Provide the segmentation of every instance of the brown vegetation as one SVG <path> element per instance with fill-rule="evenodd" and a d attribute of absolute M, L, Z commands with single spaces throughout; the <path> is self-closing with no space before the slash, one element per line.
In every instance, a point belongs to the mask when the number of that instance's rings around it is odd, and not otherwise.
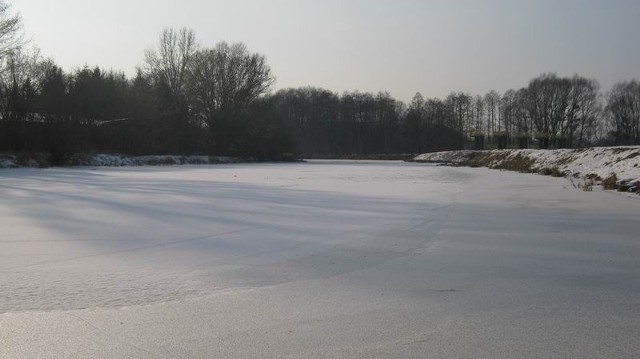
<path fill-rule="evenodd" d="M 617 190 L 618 188 L 618 180 L 616 175 L 612 173 L 612 175 L 608 177 L 602 181 L 602 185 L 605 190 Z"/>

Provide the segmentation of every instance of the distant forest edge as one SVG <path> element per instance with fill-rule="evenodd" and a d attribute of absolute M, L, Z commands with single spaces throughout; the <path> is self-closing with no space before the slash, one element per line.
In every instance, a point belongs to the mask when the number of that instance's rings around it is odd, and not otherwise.
<path fill-rule="evenodd" d="M 387 92 L 372 93 L 348 92 L 341 94 L 314 87 L 292 88 L 271 92 L 275 79 L 263 55 L 250 52 L 244 44 L 219 43 L 213 48 L 200 47 L 191 29 L 164 29 L 155 47 L 146 52 L 143 65 L 132 79 L 117 71 L 86 67 L 67 72 L 22 41 L 20 20 L 4 4 L 0 8 L 0 153 L 50 153 L 53 164 L 64 164 L 68 157 L 78 153 L 120 153 L 134 155 L 159 154 L 188 155 L 192 154 L 240 156 L 262 159 L 282 159 L 302 156 L 323 157 L 366 157 L 378 154 L 417 154 L 426 152 L 469 148 L 584 147 L 598 145 L 640 145 L 640 84 L 636 79 L 615 84 L 608 93 L 602 93 L 596 80 L 575 76 L 568 78 L 546 73 L 534 79 L 525 87 L 500 94 L 493 90 L 483 96 L 454 91 L 444 99 L 425 99 L 418 93 L 409 104 L 396 100 Z"/>

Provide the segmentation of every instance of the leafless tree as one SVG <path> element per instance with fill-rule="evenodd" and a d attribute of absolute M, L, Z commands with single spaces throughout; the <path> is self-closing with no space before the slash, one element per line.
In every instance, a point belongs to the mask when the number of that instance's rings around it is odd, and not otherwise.
<path fill-rule="evenodd" d="M 572 79 L 572 90 L 571 95 L 572 103 L 569 111 L 567 128 L 569 129 L 568 138 L 570 148 L 575 146 L 581 147 L 586 143 L 592 142 L 595 138 L 597 127 L 602 108 L 599 91 L 599 85 L 596 80 L 584 78 L 576 75 Z"/>
<path fill-rule="evenodd" d="M 514 134 L 514 129 L 516 121 L 517 106 L 516 95 L 516 91 L 512 89 L 508 89 L 502 96 L 500 103 L 500 117 L 502 121 L 502 126 L 501 130 L 505 132 L 508 138 L 511 138 Z"/>
<path fill-rule="evenodd" d="M 156 48 L 148 50 L 145 55 L 146 69 L 149 74 L 158 81 L 167 85 L 173 95 L 179 95 L 183 94 L 185 87 L 187 70 L 192 59 L 198 47 L 193 30 L 186 28 L 182 28 L 178 30 L 171 28 L 167 28 L 162 31 Z"/>
<path fill-rule="evenodd" d="M 614 85 L 608 98 L 607 109 L 609 112 L 616 143 L 617 145 L 640 144 L 640 82 L 633 80 L 618 83 Z"/>
<path fill-rule="evenodd" d="M 0 0 L 0 59 L 4 59 L 5 56 L 18 48 L 22 45 L 23 41 L 22 25 L 20 16 L 11 12 L 10 4 L 3 0 Z"/>
<path fill-rule="evenodd" d="M 473 100 L 473 114 L 474 124 L 473 131 L 476 135 L 483 132 L 483 127 L 484 105 L 484 101 L 480 95 L 476 95 Z"/>
<path fill-rule="evenodd" d="M 496 124 L 499 114 L 499 110 L 500 96 L 494 89 L 484 96 L 484 100 L 487 118 L 486 125 L 486 137 L 493 136 L 494 132 L 500 131 L 499 124 L 500 123 Z"/>
<path fill-rule="evenodd" d="M 571 79 L 558 77 L 554 74 L 544 74 L 531 81 L 527 89 L 527 109 L 532 119 L 536 129 L 539 133 L 549 137 L 566 134 L 566 124 L 568 113 L 574 109 L 571 106 Z"/>
<path fill-rule="evenodd" d="M 456 130 L 460 135 L 458 140 L 460 141 L 460 146 L 464 146 L 464 135 L 470 134 L 471 130 L 469 126 L 472 112 L 472 99 L 471 95 L 460 92 L 453 92 L 444 100 L 449 110 L 449 125 Z"/>
<path fill-rule="evenodd" d="M 554 74 L 544 74 L 530 82 L 524 93 L 526 114 L 531 120 L 538 133 L 537 137 L 557 138 L 565 142 L 569 147 L 580 146 L 595 139 L 595 132 L 600 111 L 599 88 L 597 81 L 581 77 L 576 75 L 572 78 L 565 78 L 559 77 Z"/>
<path fill-rule="evenodd" d="M 210 137 L 214 149 L 219 152 L 229 151 L 234 145 L 234 138 L 238 137 L 241 131 L 239 121 L 243 112 L 252 102 L 267 91 L 274 82 L 274 78 L 264 56 L 259 54 L 250 53 L 243 43 L 230 44 L 223 42 L 212 49 L 204 49 L 195 53 L 192 62 L 189 67 L 188 88 L 188 100 L 195 121 L 206 124 L 209 129 Z"/>
<path fill-rule="evenodd" d="M 273 83 L 274 79 L 264 56 L 250 53 L 243 43 L 229 44 L 222 42 L 212 49 L 203 49 L 194 54 L 192 63 L 189 69 L 189 98 L 194 108 L 210 126 L 221 116 L 232 115 L 239 110 L 246 108 L 250 102 L 267 91 Z"/>
<path fill-rule="evenodd" d="M 527 88 L 520 88 L 516 93 L 516 103 L 515 107 L 516 125 L 517 136 L 523 137 L 530 138 L 532 134 L 531 133 L 532 128 L 531 121 L 531 117 L 527 110 Z"/>
<path fill-rule="evenodd" d="M 19 47 L 8 53 L 4 59 L 4 71 L 0 72 L 0 118 L 16 120 L 21 116 L 26 116 L 26 113 L 22 113 L 25 109 L 23 104 L 24 98 L 34 94 L 40 90 L 39 87 L 43 73 L 43 61 L 37 48 L 30 49 L 23 47 Z"/>

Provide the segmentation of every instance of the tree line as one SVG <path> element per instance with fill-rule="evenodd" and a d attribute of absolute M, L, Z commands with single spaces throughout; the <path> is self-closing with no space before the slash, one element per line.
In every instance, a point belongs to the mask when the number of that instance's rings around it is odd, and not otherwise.
<path fill-rule="evenodd" d="M 576 75 L 569 78 L 546 73 L 534 79 L 525 87 L 500 94 L 494 90 L 482 96 L 455 91 L 443 99 L 425 98 L 418 92 L 408 105 L 395 99 L 388 93 L 347 92 L 340 94 L 325 89 L 310 87 L 285 89 L 271 92 L 275 79 L 263 55 L 251 52 L 244 44 L 222 42 L 210 48 L 199 46 L 192 29 L 166 29 L 161 33 L 156 46 L 146 52 L 143 65 L 131 79 L 121 72 L 86 66 L 67 72 L 21 41 L 20 17 L 11 15 L 7 6 L 0 2 L 0 152 L 49 152 L 55 162 L 63 163 L 73 153 L 107 152 L 133 154 L 208 154 L 246 156 L 269 159 L 305 155 L 335 155 L 404 154 L 465 148 L 548 147 L 581 147 L 597 145 L 640 145 L 640 83 L 636 80 L 617 83 L 607 94 L 601 92 L 597 81 Z"/>

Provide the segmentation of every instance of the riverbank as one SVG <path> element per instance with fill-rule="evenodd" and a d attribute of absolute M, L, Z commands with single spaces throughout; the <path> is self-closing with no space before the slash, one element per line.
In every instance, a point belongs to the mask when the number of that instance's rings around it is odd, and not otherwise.
<path fill-rule="evenodd" d="M 576 181 L 576 185 L 588 190 L 592 185 L 601 185 L 607 189 L 615 189 L 638 192 L 640 185 L 640 146 L 632 147 L 601 147 L 577 149 L 536 150 L 532 149 L 511 150 L 471 151 L 450 151 L 422 154 L 412 159 L 416 162 L 441 163 L 461 166 L 482 167 L 543 174 L 559 177 L 564 176 Z"/>
<path fill-rule="evenodd" d="M 151 155 L 139 156 L 116 154 L 94 154 L 92 155 L 77 155 L 67 158 L 62 166 L 124 167 L 125 166 L 154 166 L 177 165 L 196 165 L 219 164 L 244 163 L 263 162 L 267 160 L 250 157 L 215 156 L 199 155 L 184 156 L 182 155 Z M 36 154 L 0 154 L 0 168 L 41 168 L 54 167 L 50 155 L 45 153 L 38 153 Z M 286 156 L 281 158 L 268 159 L 269 161 L 278 162 L 292 162 L 298 160 L 290 156 Z"/>

